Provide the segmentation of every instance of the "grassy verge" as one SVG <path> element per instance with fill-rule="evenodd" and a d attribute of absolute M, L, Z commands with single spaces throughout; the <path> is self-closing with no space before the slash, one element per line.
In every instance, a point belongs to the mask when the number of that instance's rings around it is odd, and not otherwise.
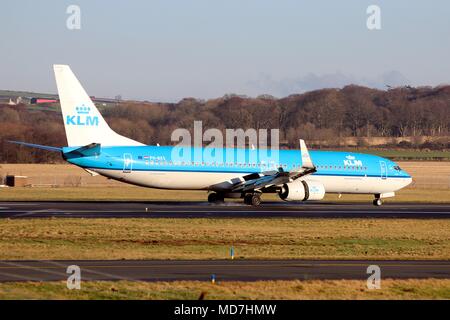
<path fill-rule="evenodd" d="M 131 282 L 127 281 L 111 282 L 82 282 L 81 290 L 67 290 L 65 282 L 29 283 L 0 283 L 0 299 L 193 299 L 197 299 L 203 294 L 205 299 L 341 299 L 450 299 L 450 280 L 425 279 L 421 280 L 394 280 L 388 279 L 381 282 L 381 289 L 375 290 L 367 289 L 365 281 L 350 280 L 328 281 L 268 281 L 246 282 L 225 282 L 214 284 L 196 281 L 158 282 Z"/>
<path fill-rule="evenodd" d="M 0 220 L 0 259 L 225 259 L 229 257 L 230 246 L 234 246 L 236 258 L 273 259 L 292 259 L 296 258 L 323 259 L 450 259 L 450 221 L 446 220 L 381 219 L 276 219 L 72 219 Z"/>
<path fill-rule="evenodd" d="M 28 187 L 6 188 L 0 188 L 0 201 L 73 201 L 132 201 L 179 200 L 181 199 L 186 201 L 193 200 L 206 200 L 207 195 L 206 191 L 188 191 L 164 190 L 145 188 L 126 185 L 125 184 L 120 187 L 56 187 L 58 188 L 38 187 L 34 188 Z"/>
<path fill-rule="evenodd" d="M 195 191 L 161 190 L 124 185 L 121 187 L 72 187 L 50 188 L 31 188 L 27 187 L 9 188 L 0 188 L 0 201 L 171 201 L 206 201 L 207 195 L 206 191 Z M 387 202 L 436 203 L 450 203 L 450 189 L 445 190 L 435 189 L 403 189 L 393 198 L 386 199 Z M 364 202 L 371 203 L 374 195 L 348 195 L 344 194 L 341 198 L 334 194 L 328 194 L 323 201 L 344 202 Z M 268 201 L 281 201 L 279 197 L 274 194 L 263 194 L 263 200 Z"/>

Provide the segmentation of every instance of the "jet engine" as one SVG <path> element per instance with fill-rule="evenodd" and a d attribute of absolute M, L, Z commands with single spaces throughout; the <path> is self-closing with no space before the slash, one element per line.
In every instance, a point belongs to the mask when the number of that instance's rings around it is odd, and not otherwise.
<path fill-rule="evenodd" d="M 315 181 L 308 181 L 298 180 L 284 184 L 279 192 L 279 195 L 282 200 L 289 201 L 299 201 L 316 200 L 320 200 L 324 198 L 325 194 L 325 189 L 322 183 Z"/>

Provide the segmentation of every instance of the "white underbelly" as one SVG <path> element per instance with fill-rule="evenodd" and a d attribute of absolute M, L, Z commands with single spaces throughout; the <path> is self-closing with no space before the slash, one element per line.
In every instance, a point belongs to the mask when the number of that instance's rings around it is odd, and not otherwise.
<path fill-rule="evenodd" d="M 189 172 L 183 171 L 179 172 L 163 171 L 134 171 L 126 173 L 122 171 L 118 170 L 95 169 L 95 171 L 102 175 L 118 180 L 129 183 L 147 187 L 165 189 L 196 190 L 205 190 L 214 185 L 218 185 L 216 189 L 224 188 L 236 182 L 240 181 L 242 176 L 246 175 L 246 173 L 238 174 L 240 173 L 194 172 Z"/>
<path fill-rule="evenodd" d="M 323 176 L 313 175 L 305 177 L 305 181 L 312 180 L 321 182 L 324 186 L 327 193 L 351 193 L 372 194 L 393 192 L 399 190 L 409 183 L 409 178 L 390 178 L 382 179 L 379 177 L 361 177 L 339 176 Z"/>
<path fill-rule="evenodd" d="M 210 189 L 212 185 L 216 191 L 225 190 L 231 185 L 243 180 L 242 177 L 247 173 L 205 172 L 193 172 L 183 171 L 179 172 L 169 171 L 138 171 L 124 172 L 120 170 L 92 169 L 102 175 L 110 178 L 129 183 L 146 187 L 165 189 L 196 190 L 203 190 Z M 392 178 L 382 179 L 378 177 L 361 177 L 310 175 L 304 178 L 305 181 L 313 180 L 323 183 L 326 193 L 354 193 L 369 194 L 384 193 L 396 191 L 404 187 L 407 179 L 397 178 Z"/>

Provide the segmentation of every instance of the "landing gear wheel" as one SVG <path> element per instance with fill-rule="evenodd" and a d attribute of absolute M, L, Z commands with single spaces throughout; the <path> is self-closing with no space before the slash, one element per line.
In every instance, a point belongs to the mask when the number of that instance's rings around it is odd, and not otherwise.
<path fill-rule="evenodd" d="M 251 197 L 251 205 L 255 206 L 259 206 L 261 203 L 261 198 L 259 194 L 253 194 Z"/>
<path fill-rule="evenodd" d="M 377 198 L 373 200 L 373 205 L 377 206 L 381 206 L 383 202 L 382 201 L 380 198 Z"/>
<path fill-rule="evenodd" d="M 218 193 L 213 192 L 208 195 L 208 202 L 211 203 L 217 203 L 224 202 L 224 196 L 222 194 L 218 194 Z"/>
<path fill-rule="evenodd" d="M 248 205 L 252 205 L 252 199 L 253 195 L 251 194 L 246 194 L 244 197 L 244 203 Z"/>

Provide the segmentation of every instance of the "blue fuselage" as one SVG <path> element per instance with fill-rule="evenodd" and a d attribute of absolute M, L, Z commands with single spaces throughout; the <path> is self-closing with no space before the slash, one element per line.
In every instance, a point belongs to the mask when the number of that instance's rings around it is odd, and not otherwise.
<path fill-rule="evenodd" d="M 176 147 L 135 146 L 137 147 L 102 147 L 99 155 L 87 157 L 81 157 L 67 158 L 69 162 L 84 168 L 126 171 L 157 171 L 180 172 L 227 173 L 247 174 L 275 170 L 281 167 L 285 171 L 294 170 L 302 165 L 299 150 L 279 150 L 278 157 L 273 157 L 265 152 L 258 152 L 258 150 L 240 149 L 223 149 L 191 148 L 181 156 L 173 149 Z M 388 159 L 373 155 L 347 152 L 323 151 L 310 151 L 311 158 L 317 169 L 313 176 L 337 176 L 395 178 L 411 178 L 409 174 L 399 168 L 396 163 Z M 67 147 L 62 150 L 66 153 L 77 148 Z"/>

